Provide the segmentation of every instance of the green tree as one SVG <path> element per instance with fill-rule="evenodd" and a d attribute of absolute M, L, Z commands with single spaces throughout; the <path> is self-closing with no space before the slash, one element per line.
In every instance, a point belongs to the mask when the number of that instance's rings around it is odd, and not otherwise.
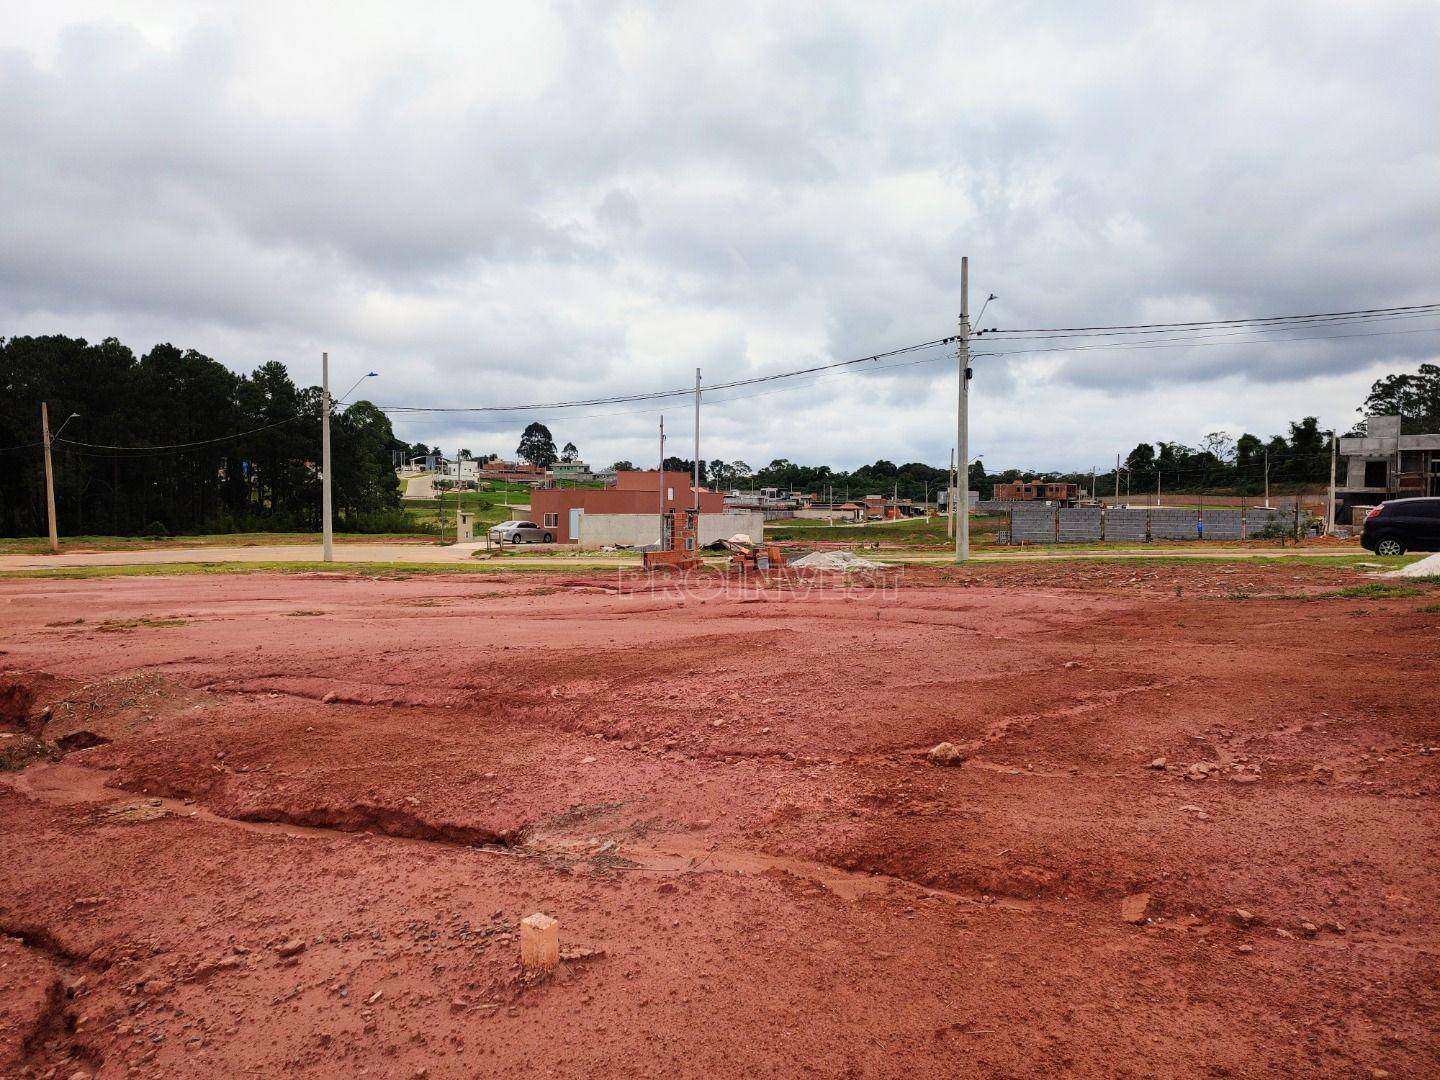
<path fill-rule="evenodd" d="M 557 454 L 553 437 L 548 427 L 539 422 L 532 422 L 524 430 L 516 453 L 525 461 L 540 468 L 548 468 L 556 462 Z"/>
<path fill-rule="evenodd" d="M 579 453 L 576 445 L 572 442 L 567 442 L 562 449 L 560 454 L 559 461 L 566 463 L 573 463 L 579 459 Z"/>
<path fill-rule="evenodd" d="M 1376 381 L 1359 411 L 1367 415 L 1398 415 L 1406 419 L 1429 418 L 1440 418 L 1440 364 L 1425 363 L 1420 365 L 1416 373 L 1392 374 Z"/>

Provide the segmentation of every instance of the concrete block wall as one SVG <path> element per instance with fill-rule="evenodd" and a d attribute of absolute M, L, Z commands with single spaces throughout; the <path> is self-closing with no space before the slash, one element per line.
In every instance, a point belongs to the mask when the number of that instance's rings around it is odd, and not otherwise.
<path fill-rule="evenodd" d="M 1129 541 L 1142 542 L 1146 540 L 1148 535 L 1148 511 L 1144 509 L 1111 508 L 1105 511 L 1104 522 L 1104 539 L 1108 541 Z"/>
<path fill-rule="evenodd" d="M 1017 504 L 1011 510 L 1011 543 L 1055 543 L 1057 523 L 1056 512 L 1054 508 Z"/>
<path fill-rule="evenodd" d="M 1239 540 L 1254 536 L 1272 519 L 1290 527 L 1295 521 L 1295 509 L 1248 508 L 1199 510 L 1179 507 L 1125 508 L 1102 508 L 1082 507 L 1057 509 L 1013 503 L 1009 511 L 1010 529 L 1002 541 L 1008 543 L 1094 542 L 1099 541 L 1179 541 L 1200 539 Z"/>
<path fill-rule="evenodd" d="M 1242 540 L 1242 511 L 1238 509 L 1207 509 L 1202 511 L 1203 538 L 1217 540 Z"/>
<path fill-rule="evenodd" d="M 1198 538 L 1197 522 L 1198 518 L 1197 510 L 1186 508 L 1155 507 L 1150 510 L 1150 535 L 1152 540 L 1193 540 Z"/>
<path fill-rule="evenodd" d="M 1060 508 L 1057 513 L 1058 531 L 1058 541 L 1063 542 L 1091 542 L 1103 539 L 1103 513 L 1099 507 Z"/>

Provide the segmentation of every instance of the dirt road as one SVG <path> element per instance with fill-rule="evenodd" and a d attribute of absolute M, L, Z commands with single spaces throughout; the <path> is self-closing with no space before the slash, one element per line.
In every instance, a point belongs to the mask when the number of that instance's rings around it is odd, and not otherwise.
<path fill-rule="evenodd" d="M 623 577 L 370 580 L 279 576 L 0 582 L 0 743 L 13 771 L 0 774 L 0 1074 L 142 1076 L 1268 1077 L 1433 1076 L 1437 1066 L 1437 778 L 1440 738 L 1440 590 L 1343 596 L 1361 577 L 1336 567 L 1051 564 L 907 572 L 903 583 L 687 596 L 632 587 Z M 517 921 L 536 910 L 558 917 L 567 958 L 551 980 L 529 984 L 517 967 Z M 943 739 L 961 748 L 964 764 L 940 768 L 925 753 Z"/>

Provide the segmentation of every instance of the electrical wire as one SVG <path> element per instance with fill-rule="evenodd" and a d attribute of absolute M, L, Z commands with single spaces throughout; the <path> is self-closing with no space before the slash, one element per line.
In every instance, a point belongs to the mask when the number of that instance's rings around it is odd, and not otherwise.
<path fill-rule="evenodd" d="M 695 388 L 690 386 L 678 389 L 598 398 L 520 405 L 445 407 L 429 407 L 398 405 L 376 406 L 386 413 L 455 413 L 478 412 L 519 412 L 582 407 L 693 396 Z M 712 384 L 703 389 L 709 392 L 760 384 L 849 367 L 952 343 L 958 341 L 958 336 L 950 336 L 926 342 L 902 347 L 854 359 L 829 363 L 788 371 Z"/>
<path fill-rule="evenodd" d="M 52 439 L 54 443 L 93 449 L 102 449 L 143 453 L 181 450 L 234 440 L 287 425 L 303 418 L 301 415 L 295 415 L 261 427 L 208 439 L 185 443 L 139 446 L 122 446 L 110 444 L 99 444 L 60 438 Z"/>
<path fill-rule="evenodd" d="M 1177 322 L 1021 329 L 1013 330 L 995 328 L 982 332 L 986 334 L 1044 334 L 1151 329 L 1204 328 L 1249 324 L 1276 323 L 1321 319 L 1344 316 L 1372 316 L 1440 308 L 1440 302 L 1390 307 L 1307 314 Z"/>
<path fill-rule="evenodd" d="M 1281 324 L 1242 325 L 1237 327 L 1217 326 L 1209 327 L 1120 330 L 1101 332 L 1059 332 L 1051 334 L 1014 332 L 1000 341 L 1047 341 L 1071 338 L 1110 338 L 1169 335 L 1169 339 L 1182 339 L 1188 334 L 1227 333 L 1231 335 L 1277 333 L 1324 325 L 1385 323 L 1406 320 L 1440 317 L 1440 307 L 1430 310 L 1380 315 L 1325 318 Z"/>

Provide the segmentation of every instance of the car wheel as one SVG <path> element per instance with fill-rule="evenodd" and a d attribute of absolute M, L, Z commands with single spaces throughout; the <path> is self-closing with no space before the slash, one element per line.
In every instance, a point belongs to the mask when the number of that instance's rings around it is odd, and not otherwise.
<path fill-rule="evenodd" d="M 1406 551 L 1406 546 L 1400 539 L 1393 537 L 1387 537 L 1380 540 L 1376 545 L 1375 551 L 1378 556 L 1393 557 L 1404 555 Z"/>
<path fill-rule="evenodd" d="M 549 533 L 545 533 L 542 538 L 542 542 L 548 544 L 553 543 L 553 536 Z"/>
<path fill-rule="evenodd" d="M 512 544 L 518 544 L 522 542 L 521 534 L 517 533 L 512 535 L 511 540 Z"/>

